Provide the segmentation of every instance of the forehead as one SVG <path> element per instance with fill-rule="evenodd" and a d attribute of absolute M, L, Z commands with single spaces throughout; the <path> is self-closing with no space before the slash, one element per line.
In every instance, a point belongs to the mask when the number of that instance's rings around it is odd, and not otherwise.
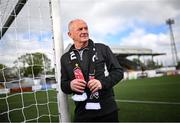
<path fill-rule="evenodd" d="M 71 25 L 72 28 L 76 28 L 87 27 L 87 25 L 84 21 L 80 20 L 76 20 L 72 22 Z"/>

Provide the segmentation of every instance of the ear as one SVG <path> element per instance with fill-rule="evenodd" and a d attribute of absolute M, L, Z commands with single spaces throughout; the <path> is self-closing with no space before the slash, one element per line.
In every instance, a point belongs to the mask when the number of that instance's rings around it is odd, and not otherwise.
<path fill-rule="evenodd" d="M 68 31 L 68 36 L 71 37 L 71 33 L 69 32 Z"/>

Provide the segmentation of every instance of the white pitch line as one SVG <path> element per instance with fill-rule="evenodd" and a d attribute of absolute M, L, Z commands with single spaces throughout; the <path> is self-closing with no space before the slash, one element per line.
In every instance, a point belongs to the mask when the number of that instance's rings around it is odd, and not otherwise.
<path fill-rule="evenodd" d="M 180 105 L 180 102 L 169 102 L 155 101 L 147 101 L 133 100 L 118 100 L 118 99 L 115 101 L 119 102 L 123 102 L 134 103 L 138 103 L 151 104 L 162 104 L 175 105 Z"/>

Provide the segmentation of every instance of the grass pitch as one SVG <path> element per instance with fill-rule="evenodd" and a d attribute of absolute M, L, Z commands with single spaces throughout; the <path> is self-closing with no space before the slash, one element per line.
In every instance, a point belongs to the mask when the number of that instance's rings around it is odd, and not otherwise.
<path fill-rule="evenodd" d="M 152 122 L 162 121 L 165 122 L 176 121 L 180 121 L 180 76 L 163 76 L 165 77 L 147 78 L 143 79 L 131 80 L 123 81 L 116 86 L 115 89 L 116 97 L 119 108 L 119 120 L 121 121 L 125 121 L 132 122 L 130 121 L 141 122 L 147 122 L 145 121 Z"/>
<path fill-rule="evenodd" d="M 114 89 L 116 101 L 118 105 L 119 109 L 119 121 L 124 122 L 167 122 L 180 121 L 180 76 L 165 76 L 163 77 L 148 78 L 133 80 L 126 80 L 122 81 L 116 85 Z M 74 107 L 72 100 L 70 99 L 69 104 L 70 102 L 70 109 L 71 118 L 73 117 L 73 113 Z"/>
<path fill-rule="evenodd" d="M 58 112 L 56 91 L 54 90 L 51 90 L 47 91 L 41 91 L 33 93 L 31 92 L 27 92 L 22 94 L 18 93 L 14 93 L 6 95 L 0 95 L 0 122 L 23 122 L 21 121 L 29 122 L 58 122 L 59 118 L 59 114 Z"/>
<path fill-rule="evenodd" d="M 167 76 L 161 77 L 140 79 L 134 80 L 128 80 L 122 81 L 116 85 L 114 89 L 115 93 L 116 100 L 119 108 L 119 120 L 123 122 L 171 122 L 175 121 L 176 122 L 180 121 L 180 75 L 176 76 Z M 0 95 L 0 122 L 8 122 L 9 120 L 12 122 L 20 122 L 26 120 L 26 121 L 35 122 L 39 121 L 40 122 L 59 122 L 59 115 L 57 105 L 57 97 L 56 95 L 57 93 L 54 89 L 49 91 L 44 91 L 33 93 L 29 93 L 17 94 L 17 93 L 6 95 Z M 74 104 L 69 97 L 70 114 L 72 119 L 73 116 Z"/>

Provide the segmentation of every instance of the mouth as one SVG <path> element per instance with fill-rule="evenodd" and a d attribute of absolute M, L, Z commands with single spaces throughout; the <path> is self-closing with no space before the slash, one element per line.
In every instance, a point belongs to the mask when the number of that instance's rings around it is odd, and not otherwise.
<path fill-rule="evenodd" d="M 85 36 L 85 38 L 89 36 L 86 32 L 85 34 L 81 34 L 80 37 L 84 38 Z"/>

